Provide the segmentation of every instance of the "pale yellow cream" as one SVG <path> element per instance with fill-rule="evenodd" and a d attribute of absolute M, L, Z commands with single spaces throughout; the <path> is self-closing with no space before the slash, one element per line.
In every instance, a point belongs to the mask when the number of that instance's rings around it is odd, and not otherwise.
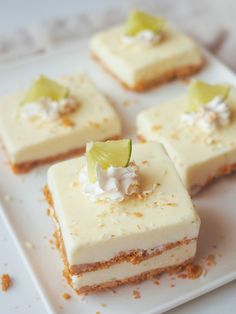
<path fill-rule="evenodd" d="M 194 209 L 190 198 L 179 178 L 173 165 L 162 146 L 158 143 L 134 144 L 131 159 L 139 166 L 142 191 L 147 193 L 146 199 L 132 196 L 120 203 L 112 204 L 101 202 L 94 203 L 87 198 L 82 191 L 79 180 L 80 172 L 86 162 L 84 157 L 77 158 L 54 165 L 48 170 L 48 185 L 51 193 L 61 229 L 69 265 L 76 265 L 84 263 L 90 263 L 108 260 L 122 251 L 127 251 L 137 249 L 152 249 L 165 244 L 187 239 L 198 238 L 200 220 Z"/>
<path fill-rule="evenodd" d="M 140 136 L 150 141 L 159 141 L 164 145 L 168 153 L 175 165 L 184 184 L 191 194 L 195 194 L 212 178 L 220 174 L 222 167 L 226 167 L 236 163 L 236 90 L 232 88 L 227 102 L 231 111 L 231 115 L 229 124 L 213 130 L 211 133 L 207 133 L 196 125 L 188 125 L 182 119 L 183 113 L 188 111 L 188 101 L 187 94 L 176 99 L 142 111 L 137 117 L 137 131 Z"/>
<path fill-rule="evenodd" d="M 162 39 L 157 43 L 153 45 L 148 45 L 134 42 L 130 44 L 126 44 L 123 39 L 124 35 L 124 26 L 117 26 L 99 33 L 93 37 L 90 45 L 93 53 L 122 81 L 131 87 L 135 87 L 137 84 L 149 81 L 163 77 L 167 73 L 188 66 L 200 65 L 202 62 L 202 57 L 199 49 L 193 40 L 169 26 L 166 27 L 163 33 Z"/>
<path fill-rule="evenodd" d="M 121 123 L 118 115 L 108 101 L 95 87 L 88 77 L 84 75 L 65 77 L 59 80 L 70 89 L 70 93 L 78 100 L 79 105 L 76 111 L 65 116 L 73 123 L 73 126 L 66 126 L 62 119 L 58 119 L 49 121 L 40 119 L 32 121 L 23 119 L 21 113 L 21 107 L 20 103 L 24 95 L 24 90 L 12 95 L 6 96 L 0 98 L 0 133 L 8 153 L 9 158 L 12 163 L 19 163 L 36 160 L 58 155 L 76 149 L 83 148 L 87 142 L 106 139 L 121 135 Z"/>

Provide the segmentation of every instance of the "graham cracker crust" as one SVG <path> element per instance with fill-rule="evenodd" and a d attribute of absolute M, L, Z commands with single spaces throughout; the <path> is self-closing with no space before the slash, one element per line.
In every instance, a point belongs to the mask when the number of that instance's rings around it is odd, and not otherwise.
<path fill-rule="evenodd" d="M 53 234 L 56 240 L 56 246 L 59 251 L 64 264 L 63 274 L 67 281 L 70 286 L 79 294 L 85 294 L 114 288 L 121 285 L 127 284 L 138 283 L 145 280 L 150 279 L 164 272 L 170 272 L 168 273 L 178 272 L 185 266 L 191 262 L 194 257 L 186 261 L 180 265 L 176 265 L 169 267 L 155 269 L 151 271 L 145 272 L 135 276 L 127 278 L 123 280 L 115 280 L 107 282 L 102 284 L 90 286 L 85 286 L 79 289 L 74 289 L 71 278 L 72 275 L 81 275 L 86 272 L 95 271 L 101 269 L 108 268 L 114 264 L 121 263 L 125 261 L 135 264 L 139 263 L 148 258 L 159 255 L 163 252 L 170 249 L 174 248 L 180 245 L 185 245 L 197 239 L 184 239 L 183 241 L 179 241 L 175 243 L 170 243 L 165 246 L 164 245 L 162 250 L 157 250 L 150 254 L 144 251 L 134 250 L 128 253 L 122 252 L 118 255 L 108 261 L 101 262 L 89 264 L 75 265 L 70 266 L 67 258 L 63 239 L 59 225 L 58 219 L 55 210 L 53 206 L 53 200 L 50 191 L 46 185 L 43 190 L 44 195 L 46 200 L 53 210 L 53 215 L 52 215 L 57 226 L 56 230 Z M 140 251 L 143 253 L 140 255 Z"/>
<path fill-rule="evenodd" d="M 59 154 L 55 156 L 51 156 L 46 158 L 30 161 L 15 164 L 11 163 L 10 164 L 12 171 L 16 174 L 22 174 L 27 173 L 33 169 L 39 166 L 42 166 L 56 161 L 60 161 L 81 155 L 85 152 L 85 147 L 82 148 L 74 149 L 64 153 Z M 116 140 L 120 138 L 121 137 L 117 135 L 110 138 L 103 139 L 103 141 L 112 140 Z"/>
<path fill-rule="evenodd" d="M 124 82 L 112 72 L 112 70 L 108 68 L 106 64 L 93 52 L 91 54 L 91 58 L 98 62 L 108 74 L 109 74 L 116 80 L 125 88 L 131 91 L 142 92 L 144 92 L 173 80 L 176 79 L 182 80 L 198 72 L 202 69 L 205 64 L 205 60 L 202 60 L 202 62 L 198 64 L 188 65 L 184 67 L 166 72 L 162 77 L 155 78 L 151 80 L 140 82 L 139 82 L 134 86 L 130 86 L 126 83 Z"/>
<path fill-rule="evenodd" d="M 236 171 L 236 163 L 234 163 L 230 165 L 225 165 L 220 167 L 217 171 L 215 175 L 208 178 L 204 185 L 200 186 L 199 184 L 198 186 L 198 190 L 197 188 L 195 193 L 194 191 L 194 186 L 191 187 L 189 192 L 191 196 L 194 196 L 199 192 L 205 187 L 206 187 L 211 184 L 211 183 L 217 179 L 226 175 L 228 175 Z"/>
<path fill-rule="evenodd" d="M 150 253 L 146 250 L 132 250 L 128 252 L 121 252 L 109 260 L 94 263 L 75 265 L 70 266 L 70 271 L 72 275 L 81 275 L 82 273 L 95 271 L 99 269 L 105 269 L 110 267 L 115 264 L 119 264 L 123 262 L 128 262 L 134 264 L 132 265 L 138 264 L 150 258 L 160 255 L 164 252 L 171 249 L 178 247 L 182 245 L 186 245 L 193 241 L 197 241 L 196 237 L 191 239 L 183 239 L 182 241 L 178 241 L 173 243 L 170 243 L 163 245 L 161 249 L 157 248 L 153 249 L 151 253 Z"/>
<path fill-rule="evenodd" d="M 166 273 L 172 274 L 180 272 L 184 267 L 193 261 L 193 258 L 191 258 L 179 265 L 175 265 L 170 267 L 158 268 L 151 271 L 149 271 L 142 273 L 138 275 L 123 279 L 124 280 L 114 280 L 100 284 L 96 285 L 88 286 L 84 286 L 79 289 L 75 289 L 78 295 L 79 294 L 84 294 L 101 292 L 102 291 L 112 289 L 122 285 L 133 284 L 137 284 L 143 281 L 147 280 L 151 280 L 151 279 L 156 277 L 165 272 Z"/>

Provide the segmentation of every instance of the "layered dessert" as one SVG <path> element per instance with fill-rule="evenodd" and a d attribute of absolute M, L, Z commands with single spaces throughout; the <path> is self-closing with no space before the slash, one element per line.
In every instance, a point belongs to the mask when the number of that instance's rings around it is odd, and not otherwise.
<path fill-rule="evenodd" d="M 97 60 L 117 79 L 127 88 L 136 91 L 143 91 L 176 78 L 182 78 L 190 75 L 198 71 L 203 66 L 203 59 L 199 49 L 192 39 L 181 33 L 167 23 L 164 19 L 152 16 L 144 12 L 137 11 L 133 11 L 129 16 L 125 24 L 116 26 L 97 34 L 93 37 L 90 45 L 93 57 Z"/>
<path fill-rule="evenodd" d="M 191 261 L 195 256 L 200 223 L 199 218 L 194 209 L 190 198 L 178 176 L 172 163 L 161 144 L 155 143 L 136 144 L 132 146 L 129 140 L 89 143 L 85 156 L 62 162 L 52 166 L 48 172 L 48 183 L 45 189 L 45 195 L 48 202 L 53 208 L 57 229 L 57 240 L 65 266 L 64 273 L 69 283 L 79 294 L 88 293 L 148 279 L 163 272 L 173 271 Z"/>
<path fill-rule="evenodd" d="M 190 83 L 186 94 L 175 99 L 143 111 L 137 116 L 137 131 L 140 138 L 145 141 L 157 141 L 163 144 L 174 164 L 185 186 L 192 196 L 215 178 L 221 176 L 231 173 L 236 167 L 236 89 L 227 85 L 210 84 L 200 81 L 195 80 Z"/>
<path fill-rule="evenodd" d="M 74 76 L 65 76 L 57 80 L 53 80 L 41 75 L 27 91 L 22 91 L 9 95 L 0 97 L 0 133 L 11 167 L 15 173 L 23 173 L 28 171 L 37 166 L 74 155 L 83 152 L 87 142 L 93 140 L 105 140 L 119 137 L 121 132 L 121 123 L 118 115 L 105 96 L 101 94 L 87 76 L 83 75 L 78 75 Z"/>

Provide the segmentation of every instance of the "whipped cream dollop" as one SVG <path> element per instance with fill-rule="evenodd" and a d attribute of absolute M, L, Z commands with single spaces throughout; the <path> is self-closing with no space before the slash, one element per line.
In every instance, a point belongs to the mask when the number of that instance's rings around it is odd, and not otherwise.
<path fill-rule="evenodd" d="M 91 183 L 88 176 L 87 166 L 81 169 L 79 180 L 82 186 L 82 190 L 85 195 L 93 202 L 99 201 L 105 201 L 113 203 L 123 201 L 126 197 L 139 192 L 140 188 L 140 178 L 138 168 L 138 166 L 132 163 L 127 167 L 110 167 L 107 169 L 103 169 L 98 164 L 96 169 L 97 175 L 97 180 L 95 183 Z"/>
<path fill-rule="evenodd" d="M 144 30 L 140 32 L 135 36 L 130 36 L 124 35 L 123 38 L 123 42 L 126 44 L 140 43 L 149 44 L 154 44 L 158 43 L 161 39 L 162 37 L 162 33 L 159 33 L 157 34 L 152 31 L 148 30 Z"/>
<path fill-rule="evenodd" d="M 45 120 L 55 120 L 59 118 L 63 115 L 73 112 L 77 109 L 78 105 L 78 101 L 75 99 L 71 97 L 72 98 L 64 98 L 57 101 L 52 100 L 51 98 L 47 98 L 45 97 L 36 102 L 32 102 L 22 105 L 20 115 L 21 113 L 21 117 L 25 120 L 30 120 L 40 118 L 38 119 Z"/>
<path fill-rule="evenodd" d="M 228 104 L 220 97 L 214 97 L 210 102 L 203 106 L 200 106 L 199 110 L 195 112 L 187 112 L 182 115 L 182 120 L 189 125 L 196 125 L 206 132 L 211 132 L 224 126 L 226 126 L 230 123 L 231 111 L 231 110 Z"/>

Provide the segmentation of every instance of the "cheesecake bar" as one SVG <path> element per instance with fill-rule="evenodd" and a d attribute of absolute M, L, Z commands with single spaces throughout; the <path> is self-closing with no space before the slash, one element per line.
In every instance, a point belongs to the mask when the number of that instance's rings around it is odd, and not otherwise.
<path fill-rule="evenodd" d="M 125 25 L 119 25 L 97 34 L 92 38 L 90 47 L 91 47 L 92 56 L 102 64 L 122 85 L 131 90 L 141 92 L 176 78 L 182 78 L 190 75 L 200 70 L 203 65 L 203 59 L 200 51 L 194 41 L 174 28 L 169 25 L 166 25 L 158 42 L 146 42 L 149 38 L 149 33 L 145 32 L 143 36 L 145 40 L 139 38 L 129 40 L 125 34 Z"/>
<path fill-rule="evenodd" d="M 26 96 L 31 99 L 32 93 L 36 94 L 42 90 L 41 85 L 44 84 L 45 93 L 54 95 L 56 90 L 48 91 L 48 87 L 45 83 L 46 79 L 41 79 L 37 91 L 31 89 L 30 93 L 26 91 L 20 91 L 10 95 L 0 97 L 0 133 L 11 167 L 15 173 L 22 173 L 27 172 L 36 166 L 82 153 L 87 142 L 93 140 L 104 140 L 119 137 L 121 133 L 121 123 L 118 115 L 105 96 L 100 93 L 86 75 L 77 75 L 75 76 L 65 76 L 61 78 L 56 82 L 50 83 L 55 90 L 55 84 L 60 83 L 63 89 L 67 89 L 70 98 L 63 99 L 59 102 L 53 101 L 48 98 L 42 99 L 38 102 L 22 103 Z"/>
<path fill-rule="evenodd" d="M 56 164 L 50 167 L 45 195 L 48 202 L 54 209 L 54 216 L 57 227 L 58 244 L 65 264 L 65 275 L 69 283 L 79 294 L 88 293 L 148 279 L 165 271 L 171 271 L 192 261 L 195 255 L 200 224 L 200 220 L 194 209 L 190 198 L 176 172 L 172 163 L 161 144 L 155 143 L 133 144 L 131 162 L 139 169 L 141 189 L 139 194 L 133 194 L 118 202 L 109 202 L 102 200 L 92 201 L 83 191 L 81 178 L 81 173 L 86 165 L 86 158 L 82 156 Z"/>
<path fill-rule="evenodd" d="M 215 178 L 221 176 L 231 173 L 236 167 L 236 91 L 231 87 L 227 100 L 223 102 L 216 98 L 212 100 L 206 105 L 200 108 L 196 113 L 189 111 L 189 98 L 187 94 L 180 96 L 179 97 L 143 111 L 138 114 L 136 123 L 138 136 L 143 141 L 157 141 L 163 144 L 174 164 L 185 186 L 191 195 L 194 195 Z"/>

